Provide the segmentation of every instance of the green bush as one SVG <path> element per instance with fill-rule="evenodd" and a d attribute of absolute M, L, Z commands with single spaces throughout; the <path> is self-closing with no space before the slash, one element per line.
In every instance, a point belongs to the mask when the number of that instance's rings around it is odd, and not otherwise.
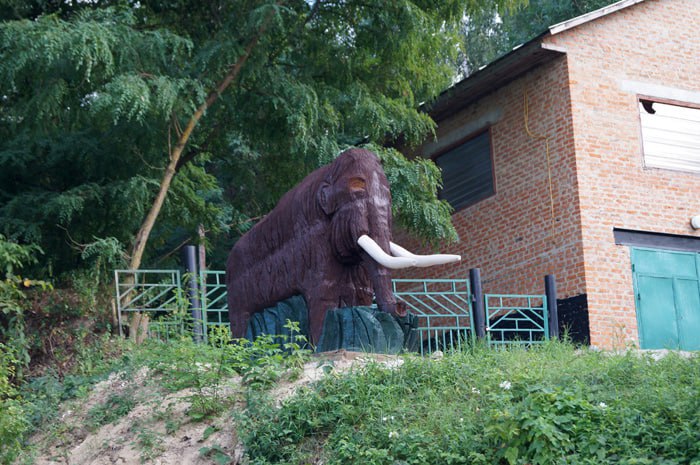
<path fill-rule="evenodd" d="M 242 436 L 252 464 L 301 463 L 320 457 L 326 464 L 501 464 L 505 465 L 582 464 L 634 464 L 699 465 L 700 457 L 700 356 L 688 360 L 673 354 L 657 362 L 644 354 L 613 355 L 575 349 L 565 344 L 555 343 L 531 349 L 494 350 L 477 347 L 436 360 L 408 357 L 402 367 L 393 370 L 372 364 L 358 373 L 331 376 L 285 401 L 279 409 L 274 401 L 257 395 L 250 397 L 246 413 L 241 418 Z"/>
<path fill-rule="evenodd" d="M 22 379 L 23 371 L 29 366 L 29 339 L 25 331 L 25 325 L 23 304 L 25 297 L 23 289 L 35 284 L 30 280 L 15 274 L 17 270 L 28 264 L 36 262 L 35 254 L 42 251 L 38 246 L 30 245 L 26 246 L 10 242 L 0 235 L 0 271 L 4 275 L 0 281 L 0 463 L 11 463 L 20 451 L 23 437 L 30 427 L 25 408 L 25 403 L 19 395 L 16 385 Z"/>
<path fill-rule="evenodd" d="M 29 287 L 38 285 L 44 288 L 49 286 L 42 281 L 32 281 L 15 273 L 23 267 L 37 262 L 36 253 L 43 253 L 37 245 L 21 245 L 7 240 L 4 236 L 0 235 L 0 269 L 3 274 L 0 284 L 0 339 L 14 355 L 13 359 L 15 364 L 12 373 L 13 379 L 21 379 L 24 368 L 28 366 L 30 360 L 29 349 L 30 344 L 25 329 L 25 320 L 24 309 L 26 298 L 24 290 Z"/>

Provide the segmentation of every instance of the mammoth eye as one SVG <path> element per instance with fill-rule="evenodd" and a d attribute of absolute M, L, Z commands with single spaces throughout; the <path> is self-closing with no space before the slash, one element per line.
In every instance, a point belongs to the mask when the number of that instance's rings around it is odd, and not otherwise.
<path fill-rule="evenodd" d="M 349 183 L 348 185 L 351 192 L 355 192 L 365 190 L 366 186 L 365 180 L 361 178 L 356 177 L 349 179 Z"/>

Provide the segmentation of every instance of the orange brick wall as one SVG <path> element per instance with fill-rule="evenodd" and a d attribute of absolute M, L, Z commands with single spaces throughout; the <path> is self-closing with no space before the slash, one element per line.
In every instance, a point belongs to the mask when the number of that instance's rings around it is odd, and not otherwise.
<path fill-rule="evenodd" d="M 587 293 L 592 346 L 612 348 L 638 343 L 629 247 L 614 245 L 613 227 L 700 237 L 689 225 L 689 218 L 700 213 L 700 174 L 644 168 L 636 93 L 624 84 L 629 81 L 700 92 L 700 31 L 696 22 L 700 14 L 700 0 L 649 0 L 544 39 L 546 43 L 565 50 L 567 55 L 535 69 L 492 94 L 438 122 L 438 142 L 427 143 L 417 151 L 424 156 L 434 155 L 441 140 L 452 138 L 464 127 L 496 111 L 500 116 L 491 127 L 496 195 L 452 215 L 461 241 L 442 250 L 463 255 L 463 263 L 401 273 L 401 277 L 466 277 L 469 268 L 481 267 L 485 293 L 544 293 L 543 276 L 550 273 L 556 275 L 559 299 Z M 524 98 L 528 95 L 529 130 L 534 134 L 548 138 L 552 194 L 551 198 L 545 139 L 531 137 L 526 131 Z M 404 234 L 396 238 L 415 247 Z"/>
<path fill-rule="evenodd" d="M 638 343 L 638 337 L 629 248 L 614 245 L 613 232 L 614 227 L 700 237 L 689 225 L 689 218 L 700 213 L 700 174 L 644 168 L 637 100 L 637 94 L 625 89 L 625 81 L 632 81 L 691 91 L 700 91 L 700 29 L 696 20 L 700 15 L 700 0 L 648 0 L 642 3 L 549 38 L 547 42 L 566 49 L 572 103 L 572 113 L 581 210 L 583 245 L 592 344 L 609 348 Z"/>
<path fill-rule="evenodd" d="M 560 298 L 585 294 L 585 287 L 573 141 L 566 60 L 562 58 L 533 70 L 518 80 L 438 123 L 438 142 L 453 137 L 464 126 L 496 112 L 501 116 L 490 126 L 495 175 L 495 195 L 453 214 L 453 222 L 460 236 L 460 243 L 445 247 L 443 251 L 463 255 L 461 264 L 414 270 L 402 273 L 401 277 L 466 277 L 470 268 L 480 268 L 485 293 L 544 293 L 544 275 L 555 274 Z M 443 149 L 428 143 L 416 151 L 424 156 L 431 156 Z M 528 97 L 528 126 L 533 136 L 545 136 L 547 140 L 529 135 L 525 126 L 525 93 Z M 548 165 L 547 141 L 549 145 L 549 170 Z M 397 236 L 397 240 L 408 240 L 403 236 Z"/>

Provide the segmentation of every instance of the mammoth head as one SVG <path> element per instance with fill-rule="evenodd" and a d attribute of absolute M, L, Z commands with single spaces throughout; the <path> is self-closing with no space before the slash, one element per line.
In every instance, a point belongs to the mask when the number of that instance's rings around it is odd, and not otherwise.
<path fill-rule="evenodd" d="M 324 214 L 331 219 L 330 239 L 337 259 L 344 263 L 359 261 L 362 250 L 356 241 L 363 236 L 371 236 L 379 243 L 388 248 L 391 232 L 391 199 L 388 182 L 378 159 L 373 153 L 362 149 L 352 149 L 341 154 L 329 168 L 327 177 L 321 185 L 318 192 L 318 203 Z"/>
<path fill-rule="evenodd" d="M 361 264 L 369 276 L 378 306 L 382 311 L 397 315 L 403 315 L 405 311 L 398 306 L 393 294 L 389 269 L 405 268 L 415 266 L 429 266 L 457 261 L 461 258 L 456 255 L 439 255 L 421 256 L 415 255 L 391 242 L 391 198 L 388 181 L 377 156 L 371 152 L 361 149 L 352 149 L 343 153 L 330 165 L 325 177 L 318 189 L 317 198 L 318 205 L 323 214 L 330 219 L 330 240 L 332 249 L 336 259 L 345 264 Z"/>
<path fill-rule="evenodd" d="M 424 256 L 415 255 L 391 242 L 392 219 L 391 210 L 391 196 L 388 181 L 378 158 L 374 153 L 364 149 L 350 149 L 340 155 L 329 167 L 326 178 L 320 185 L 317 196 L 318 205 L 325 215 L 331 219 L 331 243 L 337 259 L 344 263 L 356 263 L 364 259 L 372 259 L 372 265 L 395 269 L 416 266 L 429 266 L 450 263 L 461 260 L 458 255 L 445 255 L 441 254 Z"/>

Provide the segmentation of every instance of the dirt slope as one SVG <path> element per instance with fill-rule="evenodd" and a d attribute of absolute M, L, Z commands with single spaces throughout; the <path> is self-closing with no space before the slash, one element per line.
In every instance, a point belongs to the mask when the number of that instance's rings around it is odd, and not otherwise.
<path fill-rule="evenodd" d="M 35 451 L 35 463 L 39 465 L 60 464 L 72 465 L 143 464 L 206 464 L 241 463 L 244 451 L 238 439 L 232 411 L 243 408 L 240 402 L 215 417 L 197 423 L 187 413 L 195 392 L 191 390 L 169 393 L 163 390 L 144 368 L 131 377 L 116 373 L 94 386 L 88 396 L 63 405 L 60 419 L 49 431 L 36 434 L 31 441 Z M 344 372 L 373 360 L 392 366 L 400 365 L 402 360 L 394 356 L 360 354 L 353 352 L 339 351 L 316 357 L 306 364 L 302 376 L 293 382 L 283 381 L 272 389 L 272 395 L 281 400 L 293 394 L 297 388 L 320 379 L 329 371 Z M 230 378 L 222 384 L 220 396 L 241 399 L 242 388 L 240 378 Z M 118 399 L 105 405 L 108 399 Z M 124 415 L 119 415 L 120 409 L 124 409 Z"/>

